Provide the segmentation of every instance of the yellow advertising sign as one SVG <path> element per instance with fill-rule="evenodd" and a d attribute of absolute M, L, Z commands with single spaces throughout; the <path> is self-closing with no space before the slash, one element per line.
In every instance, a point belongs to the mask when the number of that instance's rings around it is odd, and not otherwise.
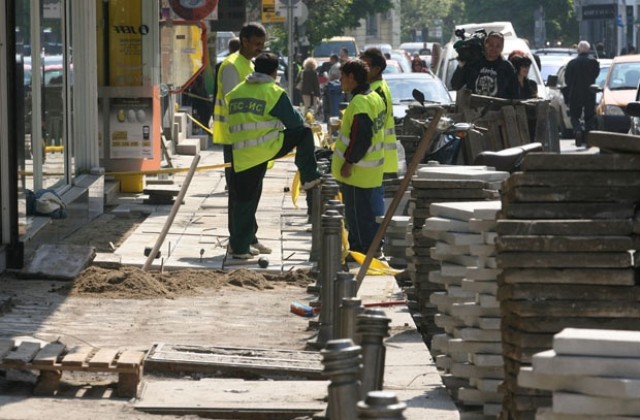
<path fill-rule="evenodd" d="M 286 21 L 286 17 L 276 14 L 276 0 L 262 0 L 262 22 L 267 23 L 280 23 Z"/>
<path fill-rule="evenodd" d="M 109 73 L 111 86 L 141 86 L 143 75 L 142 53 L 143 37 L 149 32 L 149 28 L 142 22 L 142 7 L 141 0 L 109 0 Z"/>

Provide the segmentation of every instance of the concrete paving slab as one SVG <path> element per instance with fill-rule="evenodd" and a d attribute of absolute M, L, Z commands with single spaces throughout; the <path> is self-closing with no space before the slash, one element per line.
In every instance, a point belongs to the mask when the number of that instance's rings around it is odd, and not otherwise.
<path fill-rule="evenodd" d="M 640 398 L 640 379 L 587 376 L 583 375 L 545 374 L 537 372 L 530 366 L 520 368 L 517 381 L 519 386 L 534 389 L 540 389 L 552 391 L 562 391 L 580 393 L 594 396 L 625 399 L 630 398 Z"/>
<path fill-rule="evenodd" d="M 575 356 L 557 355 L 553 349 L 533 355 L 532 364 L 535 371 L 544 374 L 584 375 L 589 376 L 622 377 L 636 379 L 640 379 L 640 359 L 636 358 L 620 358 L 589 356 Z"/>
<path fill-rule="evenodd" d="M 552 407 L 554 412 L 558 413 L 573 414 L 596 415 L 619 415 L 640 416 L 640 400 L 634 399 L 618 399 L 597 397 L 579 394 L 560 392 L 554 392 L 552 397 L 553 401 Z"/>
<path fill-rule="evenodd" d="M 571 355 L 619 357 L 632 358 L 640 358 L 640 331 L 605 330 L 591 329 L 566 328 L 554 336 L 553 347 L 557 355 Z"/>
<path fill-rule="evenodd" d="M 36 250 L 32 257 L 21 271 L 19 275 L 31 278 L 42 278 L 51 279 L 72 280 L 79 275 L 82 270 L 90 263 L 95 254 L 94 248 L 90 246 L 51 244 L 41 244 Z"/>

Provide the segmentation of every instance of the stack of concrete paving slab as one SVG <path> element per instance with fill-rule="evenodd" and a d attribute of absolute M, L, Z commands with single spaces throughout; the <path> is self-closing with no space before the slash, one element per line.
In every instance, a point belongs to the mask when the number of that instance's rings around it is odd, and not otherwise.
<path fill-rule="evenodd" d="M 636 331 L 567 328 L 553 337 L 553 349 L 534 354 L 532 367 L 522 367 L 518 376 L 518 383 L 524 387 L 552 391 L 552 407 L 537 409 L 536 419 L 542 420 L 567 419 L 624 419 L 640 417 L 640 332 Z"/>
<path fill-rule="evenodd" d="M 435 355 L 436 364 L 449 391 L 465 409 L 467 416 L 472 413 L 481 416 L 495 416 L 501 411 L 502 395 L 497 389 L 503 378 L 503 362 L 500 341 L 500 309 L 496 298 L 498 273 L 495 258 L 496 217 L 501 207 L 500 201 L 474 201 L 470 202 L 432 203 L 431 210 L 433 217 L 426 220 L 424 229 L 436 242 L 431 255 L 442 263 L 440 272 L 431 272 L 431 279 L 444 285 L 445 291 L 432 293 L 431 302 L 437 306 L 436 324 L 444 329 L 445 333 L 434 336 L 431 345 L 431 353 L 441 353 Z"/>
<path fill-rule="evenodd" d="M 438 202 L 476 201 L 496 199 L 501 182 L 507 177 L 509 173 L 490 170 L 483 166 L 450 166 L 437 164 L 423 165 L 418 171 L 417 175 L 412 181 L 412 199 L 410 206 L 411 225 L 407 238 L 411 248 L 407 250 L 407 269 L 413 285 L 411 296 L 415 297 L 417 310 L 414 314 L 415 321 L 427 344 L 431 343 L 432 336 L 444 331 L 434 323 L 437 309 L 429 300 L 432 293 L 445 290 L 443 283 L 429 278 L 431 272 L 440 273 L 440 261 L 431 257 L 431 248 L 435 246 L 436 240 L 428 236 L 426 231 L 422 229 L 427 218 L 431 217 L 430 204 Z"/>
<path fill-rule="evenodd" d="M 407 239 L 407 233 L 411 224 L 411 219 L 409 216 L 398 215 L 393 216 L 385 232 L 383 250 L 385 256 L 389 265 L 395 268 L 406 268 L 407 264 L 406 255 L 406 251 L 409 246 L 409 243 Z M 383 218 L 378 218 L 378 222 L 381 223 Z"/>
<path fill-rule="evenodd" d="M 530 365 L 533 354 L 551 348 L 553 335 L 567 327 L 633 330 L 640 326 L 640 307 L 637 303 L 640 291 L 635 279 L 636 264 L 634 257 L 638 244 L 639 225 L 635 208 L 640 199 L 640 156 L 629 154 L 591 154 L 577 155 L 530 154 L 523 161 L 523 172 L 513 174 L 504 185 L 502 214 L 497 226 L 498 267 L 504 270 L 500 276 L 498 296 L 502 315 L 502 336 L 505 365 L 503 418 L 533 418 L 537 408 L 551 403 L 551 395 L 547 392 L 518 386 L 516 377 L 521 368 Z"/>

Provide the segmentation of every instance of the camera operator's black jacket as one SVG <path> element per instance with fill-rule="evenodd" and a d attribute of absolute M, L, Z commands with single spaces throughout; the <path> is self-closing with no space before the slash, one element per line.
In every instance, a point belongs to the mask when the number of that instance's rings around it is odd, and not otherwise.
<path fill-rule="evenodd" d="M 518 95 L 517 82 L 515 70 L 511 63 L 501 58 L 494 61 L 489 61 L 482 57 L 478 61 L 467 63 L 462 67 L 457 67 L 452 76 L 451 83 L 453 89 L 458 90 L 465 86 L 475 94 L 508 99 L 516 99 Z"/>

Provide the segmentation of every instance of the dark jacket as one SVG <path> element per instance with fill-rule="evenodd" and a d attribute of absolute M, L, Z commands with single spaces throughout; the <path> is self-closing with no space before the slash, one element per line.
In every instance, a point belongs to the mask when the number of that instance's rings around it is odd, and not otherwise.
<path fill-rule="evenodd" d="M 527 99 L 533 99 L 537 97 L 538 91 L 538 86 L 536 82 L 530 79 L 526 78 L 522 87 L 517 81 L 517 95 L 516 99 L 526 100 Z"/>
<path fill-rule="evenodd" d="M 517 81 L 515 71 L 513 65 L 509 62 L 501 58 L 494 61 L 488 61 L 484 57 L 479 60 L 471 63 L 467 63 L 462 67 L 457 67 L 452 76 L 451 83 L 453 89 L 458 90 L 465 87 L 470 90 L 475 94 L 508 99 L 516 99 L 517 95 Z"/>
<path fill-rule="evenodd" d="M 587 101 L 595 102 L 595 93 L 589 92 L 589 86 L 594 84 L 599 72 L 599 65 L 598 61 L 587 53 L 582 53 L 570 61 L 567 65 L 565 73 L 566 93 L 569 100 L 569 104 L 574 103 L 584 103 Z"/>

